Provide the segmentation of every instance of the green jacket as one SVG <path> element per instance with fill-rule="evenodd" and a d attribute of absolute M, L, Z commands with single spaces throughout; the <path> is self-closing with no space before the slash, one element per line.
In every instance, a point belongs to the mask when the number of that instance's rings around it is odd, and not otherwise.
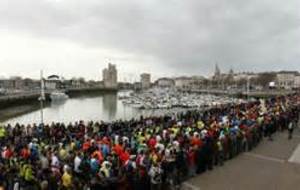
<path fill-rule="evenodd" d="M 29 182 L 34 181 L 35 178 L 34 177 L 33 173 L 32 166 L 28 164 L 24 164 L 21 168 L 20 175 L 22 177 L 26 180 L 25 181 Z"/>
<path fill-rule="evenodd" d="M 0 139 L 5 137 L 6 133 L 6 132 L 5 128 L 0 126 Z"/>

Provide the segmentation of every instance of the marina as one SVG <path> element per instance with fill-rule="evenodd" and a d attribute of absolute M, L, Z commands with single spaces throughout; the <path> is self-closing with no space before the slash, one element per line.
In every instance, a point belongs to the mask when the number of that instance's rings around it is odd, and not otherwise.
<path fill-rule="evenodd" d="M 1 26 L 0 35 L 1 63 L 0 80 L 0 190 L 192 190 L 215 190 L 219 189 L 230 190 L 295 190 L 300 178 L 300 72 L 299 54 L 300 46 L 298 1 L 223 1 L 75 1 L 57 0 L 23 1 L 11 0 L 0 2 Z"/>
<path fill-rule="evenodd" d="M 63 122 L 67 123 L 81 120 L 86 121 L 103 121 L 128 120 L 142 116 L 146 117 L 149 116 L 156 116 L 164 114 L 168 114 L 170 115 L 192 109 L 204 110 L 214 106 L 225 104 L 243 102 L 241 99 L 229 98 L 223 96 L 205 95 L 181 93 L 173 91 L 161 90 L 157 90 L 152 91 L 148 91 L 141 93 L 134 93 L 131 91 L 121 91 L 118 93 L 107 93 L 92 95 L 84 95 L 79 97 L 58 99 L 46 104 L 43 110 L 43 118 L 45 123 L 58 122 Z M 5 121 L 5 123 L 9 123 L 13 124 L 18 123 L 27 124 L 38 123 L 41 121 L 40 116 L 40 110 L 34 110 L 34 111 L 19 115 Z"/>
<path fill-rule="evenodd" d="M 219 96 L 208 94 L 190 93 L 186 92 L 182 92 L 172 89 L 168 89 L 154 88 L 149 90 L 137 93 L 132 92 L 128 94 L 123 94 L 118 97 L 121 99 L 123 104 L 132 107 L 139 109 L 151 110 L 152 109 L 163 109 L 186 108 L 192 108 L 197 109 L 208 108 L 214 106 L 223 105 L 233 103 L 241 103 L 245 100 L 226 96 Z"/>
<path fill-rule="evenodd" d="M 113 93 L 106 93 L 95 96 L 83 96 L 75 98 L 70 98 L 63 101 L 54 101 L 49 103 L 45 106 L 43 110 L 44 120 L 45 123 L 58 122 L 73 122 L 81 120 L 88 121 L 92 120 L 97 121 L 113 121 L 113 120 L 137 118 L 142 115 L 147 116 L 156 115 L 160 115 L 164 113 L 170 114 L 174 112 L 184 111 L 184 109 L 162 110 L 140 110 L 136 108 L 132 107 L 128 105 L 124 105 L 121 100 L 118 99 L 117 94 Z M 9 123 L 13 124 L 18 123 L 26 124 L 39 123 L 40 121 L 40 110 L 36 110 L 31 112 L 23 114 L 7 120 L 3 123 Z"/>

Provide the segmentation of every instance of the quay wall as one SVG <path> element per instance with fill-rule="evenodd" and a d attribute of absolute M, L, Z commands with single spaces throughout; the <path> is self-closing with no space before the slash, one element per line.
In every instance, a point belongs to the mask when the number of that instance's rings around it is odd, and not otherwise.
<path fill-rule="evenodd" d="M 38 100 L 40 96 L 40 94 L 36 93 L 32 93 L 30 94 L 15 95 L 5 96 L 0 96 L 0 123 L 5 121 L 11 118 L 31 112 L 39 109 L 40 108 L 40 104 Z M 46 107 L 49 103 L 49 94 L 46 94 L 46 102 L 44 102 L 44 106 Z"/>
<path fill-rule="evenodd" d="M 283 96 L 290 95 L 296 93 L 295 91 L 289 90 L 274 90 L 256 91 L 251 91 L 248 93 L 244 91 L 242 92 L 233 91 L 221 90 L 192 90 L 188 92 L 191 92 L 203 94 L 209 94 L 220 95 L 224 95 L 241 98 L 253 97 L 254 98 L 268 98 L 278 96 Z"/>
<path fill-rule="evenodd" d="M 40 96 L 40 92 L 35 91 L 37 92 L 29 92 L 18 94 L 13 94 L 0 96 L 0 110 L 3 109 L 16 106 L 25 105 L 35 104 L 38 103 L 38 99 Z M 74 97 L 87 95 L 91 95 L 95 94 L 96 95 L 104 93 L 116 93 L 118 89 L 98 88 L 75 88 L 71 89 L 66 89 L 65 92 L 67 94 L 72 98 Z M 50 102 L 50 95 L 51 91 L 46 91 L 45 94 L 46 98 L 46 102 Z"/>
<path fill-rule="evenodd" d="M 38 100 L 40 96 L 40 92 L 26 92 L 28 93 L 18 94 L 12 94 L 8 95 L 0 96 L 0 123 L 17 116 L 32 112 L 37 110 L 40 108 L 40 104 Z M 103 94 L 112 93 L 117 93 L 117 89 L 92 88 L 78 88 L 74 89 L 68 89 L 64 92 L 70 96 L 70 98 L 74 98 L 82 96 L 98 96 Z M 45 91 L 46 100 L 44 103 L 44 107 L 46 107 L 50 105 L 50 91 Z"/>
<path fill-rule="evenodd" d="M 0 110 L 5 108 L 17 106 L 23 105 L 27 105 L 34 104 L 38 103 L 38 98 L 39 100 L 40 94 L 38 93 L 27 93 L 25 94 L 19 94 L 3 96 L 0 96 Z M 46 101 L 49 101 L 49 95 L 50 94 L 46 93 Z"/>

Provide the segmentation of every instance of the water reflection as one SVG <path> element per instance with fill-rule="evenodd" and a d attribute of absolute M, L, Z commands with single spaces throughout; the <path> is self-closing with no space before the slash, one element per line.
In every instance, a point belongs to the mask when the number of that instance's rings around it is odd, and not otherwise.
<path fill-rule="evenodd" d="M 117 101 L 118 99 L 117 94 L 104 94 L 102 100 L 103 107 L 103 111 L 107 113 L 108 115 L 108 120 L 114 120 L 112 119 L 116 118 L 117 108 Z"/>
<path fill-rule="evenodd" d="M 57 109 L 63 105 L 68 101 L 66 100 L 60 100 L 58 101 L 54 101 L 50 103 L 50 105 L 53 109 Z"/>
<path fill-rule="evenodd" d="M 79 120 L 90 121 L 90 120 L 97 121 L 111 121 L 121 119 L 125 119 L 138 118 L 142 115 L 147 116 L 160 115 L 166 113 L 173 113 L 179 110 L 139 110 L 123 104 L 121 100 L 118 99 L 118 95 L 114 93 L 107 94 L 99 94 L 96 96 L 83 96 L 76 98 L 71 98 L 63 102 L 56 103 L 52 103 L 43 110 L 44 114 L 44 123 L 59 122 L 66 122 L 64 123 L 79 121 Z M 23 124 L 36 123 L 40 123 L 40 110 L 38 110 L 14 118 L 7 121 L 4 123 L 10 123 L 14 124 L 18 122 Z"/>

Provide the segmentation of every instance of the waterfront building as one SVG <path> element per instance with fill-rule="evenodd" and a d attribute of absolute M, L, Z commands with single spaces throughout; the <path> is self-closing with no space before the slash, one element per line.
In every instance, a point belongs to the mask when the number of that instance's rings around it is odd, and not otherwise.
<path fill-rule="evenodd" d="M 258 77 L 259 75 L 259 74 L 247 72 L 243 72 L 241 73 L 237 73 L 233 74 L 233 80 L 236 81 L 245 80 L 250 79 L 250 80 Z"/>
<path fill-rule="evenodd" d="M 176 89 L 181 90 L 187 91 L 192 90 L 198 90 L 202 88 L 203 88 L 203 82 L 205 79 L 205 77 L 201 76 L 194 76 L 190 77 L 182 76 L 183 77 L 178 77 L 174 79 L 175 83 L 175 85 Z"/>
<path fill-rule="evenodd" d="M 40 87 L 40 82 L 37 80 L 30 79 L 28 78 L 24 79 L 16 78 L 13 78 L 9 79 L 1 79 L 0 82 L 0 89 L 13 90 L 28 90 L 36 89 Z"/>
<path fill-rule="evenodd" d="M 88 81 L 87 83 L 83 77 L 75 78 L 74 76 L 72 79 L 68 80 L 64 80 L 64 86 L 67 88 L 83 88 L 88 87 Z"/>
<path fill-rule="evenodd" d="M 164 78 L 166 77 L 162 78 L 159 79 L 155 82 L 157 87 L 164 88 L 170 88 L 175 87 L 175 81 L 171 78 Z"/>
<path fill-rule="evenodd" d="M 295 87 L 295 80 L 297 75 L 298 77 L 299 73 L 296 71 L 282 71 L 278 72 L 276 76 L 277 78 L 277 84 L 279 88 L 287 89 L 291 89 Z"/>
<path fill-rule="evenodd" d="M 103 79 L 104 87 L 109 88 L 117 89 L 116 88 L 118 87 L 117 76 L 117 71 L 116 66 L 110 63 L 108 64 L 108 68 L 105 68 L 102 73 L 103 77 Z"/>
<path fill-rule="evenodd" d="M 151 87 L 151 75 L 148 73 L 144 73 L 140 75 L 141 79 L 141 85 L 142 89 L 147 89 Z"/>
<path fill-rule="evenodd" d="M 174 79 L 175 83 L 175 87 L 180 90 L 186 90 L 191 88 L 191 85 L 193 81 L 192 78 L 188 77 L 184 77 L 184 76 L 182 77 L 178 77 Z"/>
<path fill-rule="evenodd" d="M 63 83 L 61 78 L 57 75 L 51 75 L 49 76 L 45 79 L 44 80 L 45 89 L 50 90 L 55 90 L 61 88 Z"/>
<path fill-rule="evenodd" d="M 201 76 L 192 76 L 191 79 L 190 89 L 193 90 L 197 90 L 205 88 L 205 85 L 204 84 L 207 79 L 205 77 Z"/>
<path fill-rule="evenodd" d="M 134 82 L 133 85 L 134 90 L 138 91 L 142 89 L 142 83 L 140 82 Z"/>
<path fill-rule="evenodd" d="M 3 89 L 13 89 L 14 87 L 14 82 L 12 80 L 6 79 L 1 79 L 0 82 L 0 88 Z"/>
<path fill-rule="evenodd" d="M 127 82 L 119 82 L 118 85 L 118 89 L 122 89 L 120 90 L 125 89 L 125 90 L 128 89 L 134 89 L 134 84 Z"/>
<path fill-rule="evenodd" d="M 10 79 L 14 82 L 13 83 L 14 89 L 21 90 L 19 89 L 24 89 L 25 85 L 24 80 L 20 77 L 14 77 Z"/>
<path fill-rule="evenodd" d="M 295 79 L 294 88 L 299 89 L 300 89 L 300 75 L 296 75 L 298 76 L 295 76 Z"/>
<path fill-rule="evenodd" d="M 29 78 L 25 78 L 24 81 L 24 87 L 30 89 L 34 89 L 40 87 L 40 81 L 38 80 L 34 80 Z"/>

